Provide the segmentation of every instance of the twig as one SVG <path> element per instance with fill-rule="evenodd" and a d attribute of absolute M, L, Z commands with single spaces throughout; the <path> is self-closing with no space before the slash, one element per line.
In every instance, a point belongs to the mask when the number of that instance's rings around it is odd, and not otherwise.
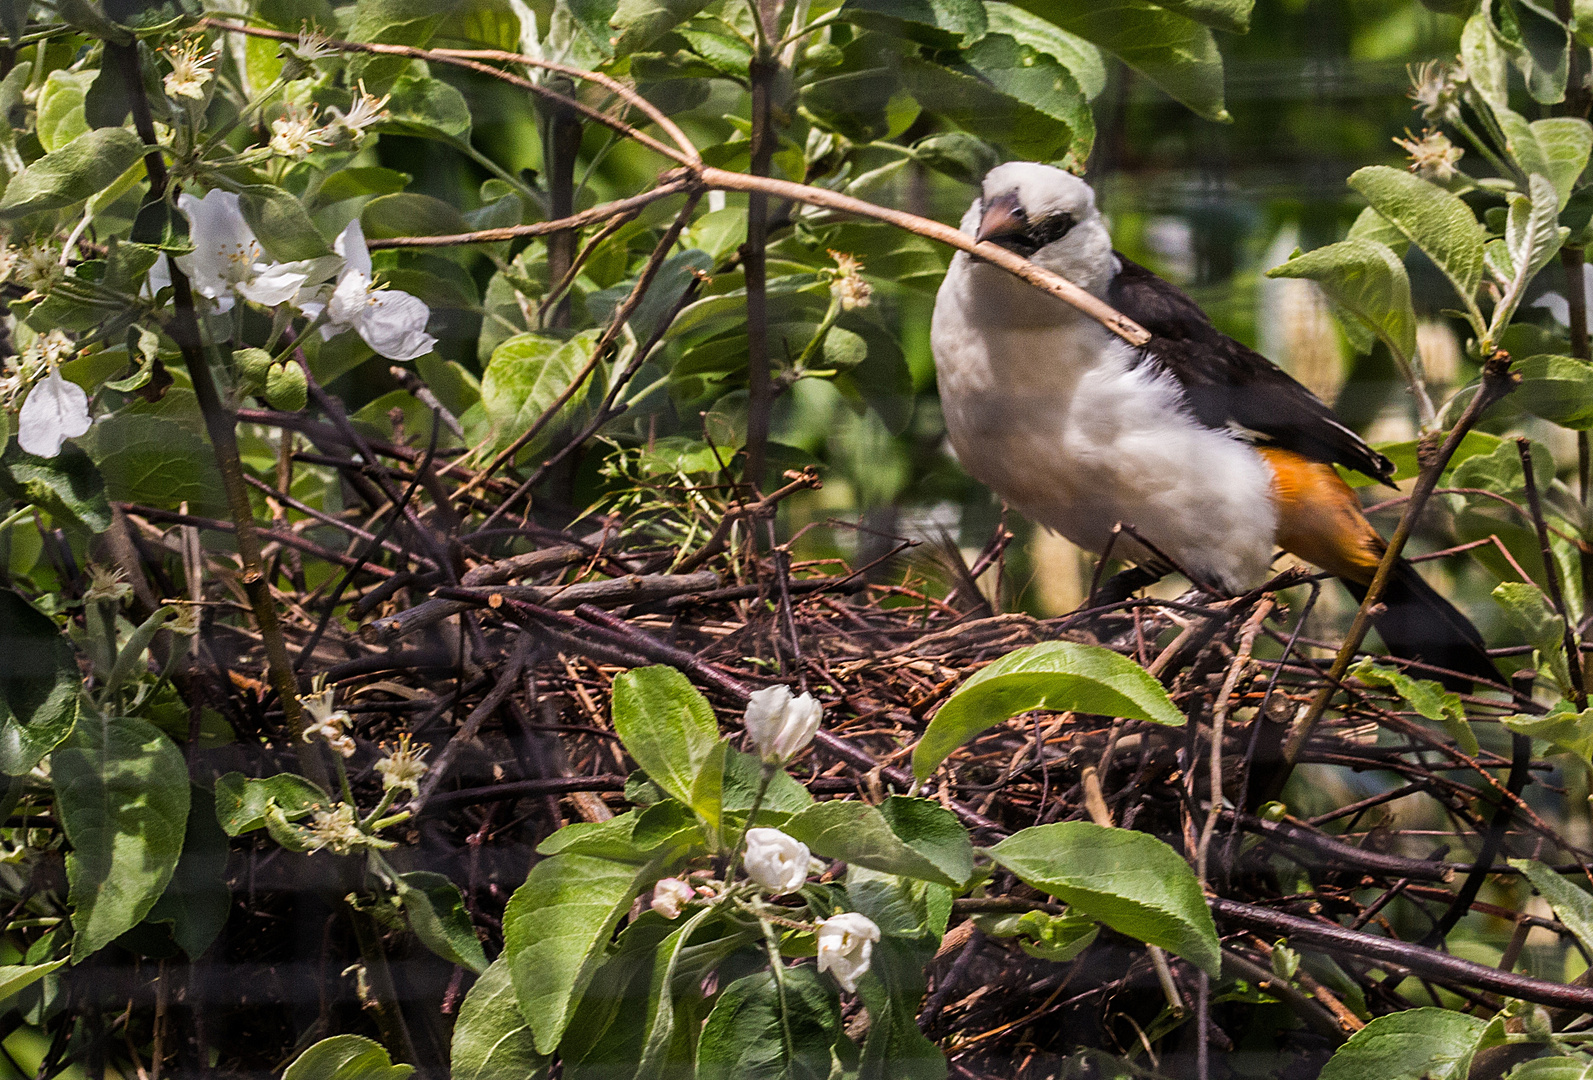
<path fill-rule="evenodd" d="M 1558 567 L 1552 550 L 1542 506 L 1534 474 L 1530 440 L 1518 436 L 1516 443 L 1524 475 L 1524 487 L 1539 543 L 1539 548 L 1544 570 L 1545 589 L 1556 613 L 1560 616 L 1563 626 L 1563 643 L 1572 690 L 1572 696 L 1578 708 L 1583 709 L 1588 704 L 1578 640 L 1562 591 Z"/>
<path fill-rule="evenodd" d="M 1197 849 L 1196 870 L 1198 880 L 1204 886 L 1207 879 L 1209 849 L 1218 821 L 1223 800 L 1223 776 L 1221 762 L 1225 725 L 1235 687 L 1247 666 L 1261 625 L 1276 604 L 1274 598 L 1266 597 L 1261 600 L 1242 626 L 1236 656 L 1231 664 L 1213 712 L 1209 773 L 1210 789 L 1209 806 Z"/>

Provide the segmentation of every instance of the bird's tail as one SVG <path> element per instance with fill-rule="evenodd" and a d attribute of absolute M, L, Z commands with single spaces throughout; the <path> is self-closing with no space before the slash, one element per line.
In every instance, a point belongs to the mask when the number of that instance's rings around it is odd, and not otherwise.
<path fill-rule="evenodd" d="M 1400 559 L 1379 603 L 1384 610 L 1373 618 L 1373 623 L 1392 655 L 1443 670 L 1435 672 L 1417 668 L 1411 672 L 1414 677 L 1435 679 L 1452 691 L 1469 692 L 1475 678 L 1497 683 L 1501 681 L 1497 667 L 1487 655 L 1483 638 L 1468 618 L 1424 581 L 1411 562 Z M 1365 598 L 1367 586 L 1346 578 L 1340 578 L 1359 602 Z"/>

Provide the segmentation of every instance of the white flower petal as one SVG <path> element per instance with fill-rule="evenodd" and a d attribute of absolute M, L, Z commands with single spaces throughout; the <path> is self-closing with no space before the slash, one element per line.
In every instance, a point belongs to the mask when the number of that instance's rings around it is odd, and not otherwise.
<path fill-rule="evenodd" d="M 380 290 L 370 292 L 365 310 L 357 323 L 359 334 L 375 352 L 389 359 L 401 361 L 411 360 L 432 351 L 436 339 L 424 331 L 431 315 L 428 306 L 416 296 L 397 290 Z"/>
<path fill-rule="evenodd" d="M 355 326 L 363 316 L 366 308 L 370 289 L 370 277 L 352 266 L 344 270 L 337 280 L 336 286 L 327 303 L 327 317 L 330 324 L 337 327 Z"/>
<path fill-rule="evenodd" d="M 237 284 L 236 291 L 247 299 L 265 306 L 274 307 L 288 301 L 297 295 L 308 278 L 309 261 L 301 261 L 290 263 L 255 263 L 250 280 Z"/>
<path fill-rule="evenodd" d="M 807 878 L 810 853 L 806 845 L 776 829 L 768 828 L 747 829 L 744 863 L 748 876 L 759 885 L 776 895 L 792 892 L 801 887 Z"/>
<path fill-rule="evenodd" d="M 350 268 L 362 274 L 368 282 L 373 274 L 372 263 L 359 219 L 355 217 L 345 228 L 334 241 L 333 248 L 336 254 L 343 256 Z"/>
<path fill-rule="evenodd" d="M 20 411 L 18 437 L 21 448 L 29 453 L 42 457 L 53 457 L 58 454 L 64 440 L 84 435 L 91 425 L 86 391 L 62 377 L 58 370 L 52 369 L 30 392 Z"/>
<path fill-rule="evenodd" d="M 845 912 L 819 922 L 816 941 L 819 972 L 830 972 L 846 992 L 855 993 L 858 982 L 869 969 L 873 944 L 881 939 L 879 927 L 864 915 L 854 912 Z"/>

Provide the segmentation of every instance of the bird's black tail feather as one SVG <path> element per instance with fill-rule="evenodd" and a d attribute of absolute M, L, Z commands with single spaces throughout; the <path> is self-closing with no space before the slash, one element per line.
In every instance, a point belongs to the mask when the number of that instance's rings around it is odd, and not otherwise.
<path fill-rule="evenodd" d="M 1487 655 L 1483 638 L 1467 617 L 1426 583 L 1411 563 L 1400 559 L 1380 601 L 1385 610 L 1372 621 L 1390 652 L 1397 657 L 1420 662 L 1455 674 L 1412 669 L 1412 677 L 1435 679 L 1449 689 L 1461 692 L 1471 691 L 1474 678 L 1497 683 L 1503 680 L 1493 662 Z M 1345 579 L 1345 584 L 1358 601 L 1366 597 L 1366 586 Z"/>

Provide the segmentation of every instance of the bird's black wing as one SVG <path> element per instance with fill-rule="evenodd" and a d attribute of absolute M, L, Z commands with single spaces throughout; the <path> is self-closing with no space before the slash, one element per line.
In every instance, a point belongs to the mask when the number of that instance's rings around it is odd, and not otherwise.
<path fill-rule="evenodd" d="M 1196 418 L 1212 428 L 1238 429 L 1257 442 L 1290 450 L 1316 461 L 1339 464 L 1385 482 L 1395 471 L 1392 463 L 1336 418 L 1331 408 L 1271 361 L 1217 330 L 1196 303 L 1180 289 L 1120 254 L 1121 269 L 1115 276 L 1105 297 L 1109 303 L 1153 334 L 1141 355 L 1173 376 L 1181 386 Z"/>

